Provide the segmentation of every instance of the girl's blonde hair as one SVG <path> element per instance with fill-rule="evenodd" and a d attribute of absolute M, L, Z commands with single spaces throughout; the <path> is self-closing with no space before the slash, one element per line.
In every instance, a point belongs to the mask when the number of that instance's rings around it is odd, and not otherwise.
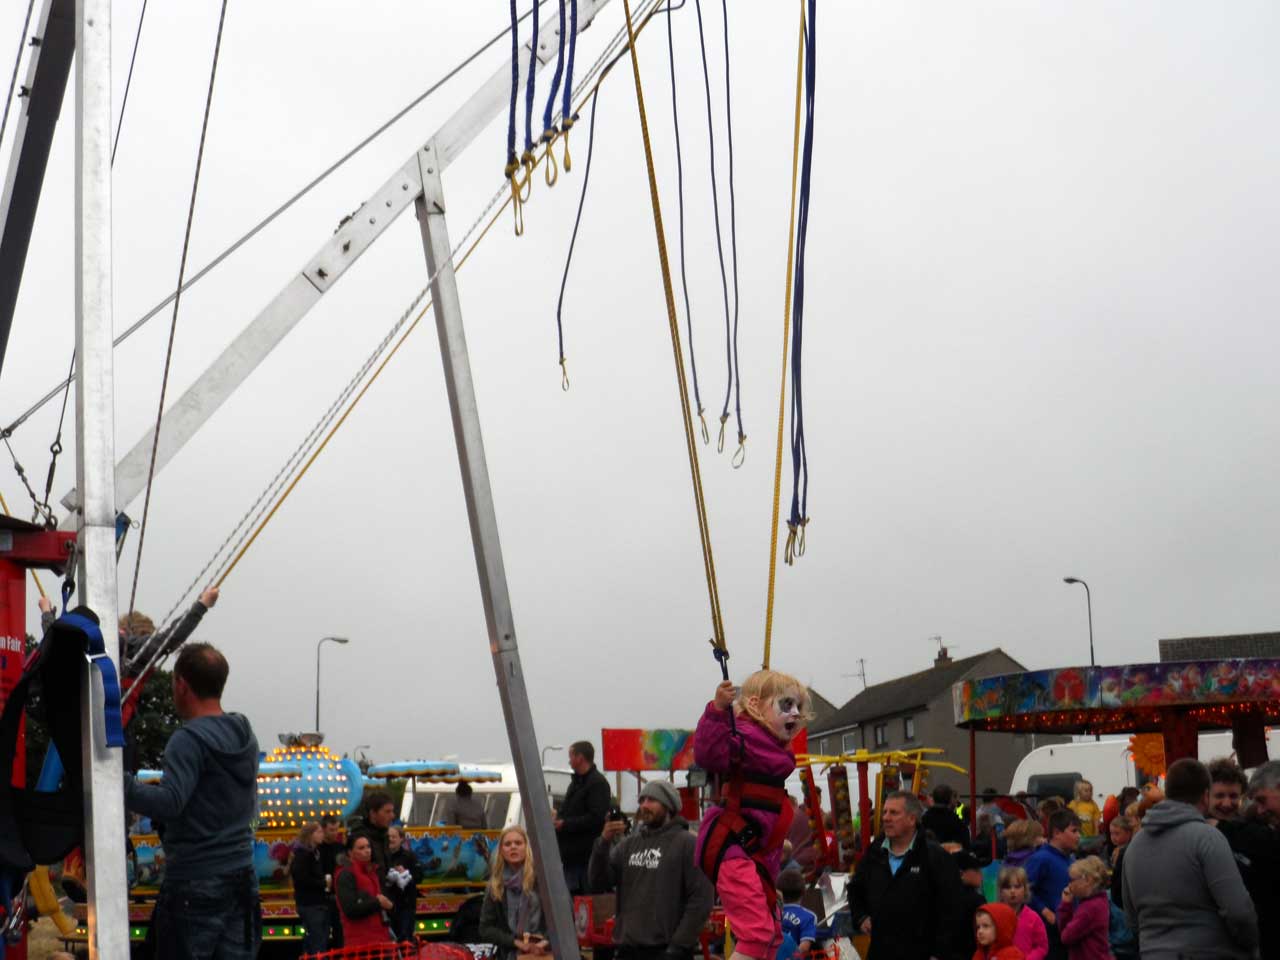
<path fill-rule="evenodd" d="M 1117 826 L 1121 829 L 1131 834 L 1136 831 L 1136 825 L 1132 818 L 1126 815 L 1122 814 L 1115 817 L 1111 822 L 1111 826 Z"/>
<path fill-rule="evenodd" d="M 1091 782 L 1087 780 L 1082 779 L 1075 782 L 1073 789 L 1074 796 L 1074 800 L 1081 801 L 1085 799 L 1083 796 L 1084 788 L 1087 786 L 1092 793 L 1093 786 Z"/>
<path fill-rule="evenodd" d="M 505 895 L 503 874 L 505 863 L 500 852 L 503 842 L 508 835 L 515 833 L 523 837 L 526 845 L 526 855 L 523 868 L 522 889 L 527 893 L 535 889 L 536 881 L 532 849 L 529 844 L 528 834 L 522 826 L 512 825 L 505 828 L 500 835 L 490 865 L 490 877 L 487 890 L 488 896 L 497 901 L 502 901 Z"/>
<path fill-rule="evenodd" d="M 1030 888 L 1028 877 L 1024 868 L 1020 866 L 1002 867 L 998 875 L 998 889 L 1002 890 L 1019 883 L 1029 894 Z"/>
<path fill-rule="evenodd" d="M 1038 821 L 1030 819 L 1016 820 L 1005 828 L 1005 838 L 1008 851 L 1034 848 L 1036 841 L 1044 835 L 1043 827 Z"/>
<path fill-rule="evenodd" d="M 811 700 L 808 688 L 795 677 L 778 671 L 764 669 L 751 674 L 742 684 L 734 708 L 738 715 L 746 714 L 761 724 L 765 724 L 765 717 L 760 706 L 753 707 L 750 702 L 754 699 L 761 705 L 779 696 L 794 695 L 798 702 L 802 725 L 813 718 L 810 712 Z"/>
<path fill-rule="evenodd" d="M 1069 875 L 1073 878 L 1079 876 L 1091 881 L 1094 886 L 1095 890 L 1103 888 L 1109 881 L 1110 871 L 1100 858 L 1096 856 L 1089 856 L 1073 862 L 1069 868 Z"/>

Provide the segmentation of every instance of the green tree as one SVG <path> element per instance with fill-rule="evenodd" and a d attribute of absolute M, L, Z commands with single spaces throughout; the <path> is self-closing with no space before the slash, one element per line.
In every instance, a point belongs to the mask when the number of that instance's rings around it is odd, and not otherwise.
<path fill-rule="evenodd" d="M 165 744 L 181 722 L 177 715 L 173 699 L 171 672 L 156 669 L 140 691 L 136 712 L 128 732 L 135 749 L 134 760 L 138 768 L 160 769 Z M 34 784 L 39 775 L 49 744 L 49 735 L 44 719 L 44 709 L 39 693 L 35 692 L 28 706 L 26 729 L 26 768 L 28 785 Z M 37 641 L 29 634 L 26 639 L 28 652 L 35 648 Z"/>

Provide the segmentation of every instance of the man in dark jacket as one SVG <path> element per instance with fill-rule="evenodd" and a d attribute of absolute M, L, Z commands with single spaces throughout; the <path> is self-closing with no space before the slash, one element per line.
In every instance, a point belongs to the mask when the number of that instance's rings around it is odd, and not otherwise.
<path fill-rule="evenodd" d="M 257 809 L 258 744 L 248 720 L 242 715 L 223 712 L 220 700 L 229 671 L 225 657 L 211 645 L 199 643 L 184 646 L 172 671 L 175 709 L 184 722 L 165 745 L 162 778 L 156 785 L 142 784 L 129 775 L 125 782 L 126 805 L 156 822 L 166 856 L 165 877 L 152 915 L 157 960 L 218 957 L 230 960 L 255 958 L 261 939 L 261 915 L 256 874 L 253 864 L 254 838 L 251 824 Z"/>
<path fill-rule="evenodd" d="M 374 790 L 365 797 L 365 811 L 363 816 L 352 817 L 348 825 L 348 849 L 352 838 L 364 836 L 369 839 L 372 852 L 372 860 L 380 882 L 384 880 L 389 863 L 389 849 L 388 830 L 395 818 L 395 808 L 394 801 L 390 794 L 382 790 Z"/>
<path fill-rule="evenodd" d="M 1265 957 L 1280 957 L 1280 761 L 1270 761 L 1257 769 L 1248 783 L 1248 804 L 1243 817 L 1235 820 L 1220 820 L 1217 826 L 1227 839 L 1247 890 L 1254 904 L 1259 923 L 1260 956 Z"/>
<path fill-rule="evenodd" d="M 931 832 L 938 844 L 955 843 L 968 850 L 970 846 L 969 831 L 955 810 L 955 796 L 952 787 L 940 783 L 932 792 L 933 805 L 924 811 L 921 821 L 921 827 L 924 831 Z"/>
<path fill-rule="evenodd" d="M 588 893 L 587 876 L 593 843 L 602 830 L 611 802 L 611 792 L 608 782 L 594 765 L 595 748 L 589 741 L 578 741 L 569 747 L 569 763 L 574 772 L 571 783 L 554 822 L 565 877 L 571 896 Z"/>
<path fill-rule="evenodd" d="M 947 960 L 955 955 L 954 932 L 958 925 L 960 883 L 956 863 L 937 843 L 927 840 L 920 826 L 922 808 L 918 799 L 907 791 L 896 791 L 888 794 L 883 804 L 881 820 L 884 837 L 872 843 L 858 864 L 851 883 L 849 902 L 854 926 L 872 937 L 867 960 Z"/>
<path fill-rule="evenodd" d="M 712 908 L 713 890 L 707 877 L 694 863 L 695 838 L 685 820 L 679 816 L 680 799 L 675 787 L 664 781 L 652 781 L 642 789 L 636 816 L 637 828 L 626 836 L 624 820 L 607 821 L 599 838 L 595 840 L 589 866 L 590 886 L 594 892 L 618 891 L 614 939 L 622 960 L 688 960 L 698 946 L 699 934 Z"/>

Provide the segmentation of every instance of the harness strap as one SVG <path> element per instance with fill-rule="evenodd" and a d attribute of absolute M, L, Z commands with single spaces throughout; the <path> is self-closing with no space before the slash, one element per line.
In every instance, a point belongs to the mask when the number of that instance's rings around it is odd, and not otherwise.
<path fill-rule="evenodd" d="M 60 618 L 62 622 L 81 631 L 86 637 L 85 657 L 90 666 L 97 669 L 102 679 L 104 698 L 104 727 L 106 746 L 110 748 L 123 748 L 125 743 L 121 713 L 121 694 L 119 680 L 114 663 L 106 652 L 102 633 L 98 625 L 88 618 L 74 613 L 69 613 Z"/>

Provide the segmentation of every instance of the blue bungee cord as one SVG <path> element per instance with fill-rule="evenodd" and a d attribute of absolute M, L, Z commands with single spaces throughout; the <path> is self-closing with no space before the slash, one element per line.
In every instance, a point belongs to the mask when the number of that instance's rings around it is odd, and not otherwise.
<path fill-rule="evenodd" d="M 681 140 L 678 112 L 675 56 L 671 15 L 673 9 L 669 3 L 666 7 L 672 101 L 672 110 L 677 168 L 679 223 L 680 271 L 687 325 L 689 356 L 697 414 L 700 420 L 704 443 L 709 443 L 709 434 L 705 417 L 705 409 L 701 400 L 695 353 L 691 310 L 687 279 L 683 166 Z"/>
<path fill-rule="evenodd" d="M 569 148 L 569 132 L 578 118 L 572 107 L 571 102 L 578 27 L 578 0 L 570 0 L 570 22 L 565 77 L 563 84 L 560 131 L 564 144 L 563 168 L 565 172 L 571 172 L 571 158 Z"/>
<path fill-rule="evenodd" d="M 565 45 L 566 21 L 566 0 L 559 0 L 559 36 L 557 62 L 544 110 L 543 119 L 543 131 L 541 135 L 540 142 L 546 145 L 545 162 L 546 160 L 545 181 L 548 187 L 554 186 L 558 178 L 558 168 L 551 148 L 559 133 L 553 122 L 553 114 L 559 98 L 560 86 L 564 73 L 566 49 Z"/>
<path fill-rule="evenodd" d="M 805 529 L 808 523 L 807 498 L 809 475 L 803 413 L 802 364 L 803 319 L 805 284 L 805 259 L 810 203 L 816 84 L 816 0 L 808 0 L 805 46 L 805 123 L 799 203 L 796 228 L 795 272 L 792 329 L 791 373 L 792 377 L 791 393 L 792 397 L 791 425 L 793 492 L 785 559 L 789 565 L 805 552 Z"/>
<path fill-rule="evenodd" d="M 729 20 L 726 0 L 721 0 L 724 20 L 725 88 L 729 185 L 730 229 L 732 259 L 733 293 L 732 354 L 735 413 L 738 436 L 738 447 L 732 459 L 733 468 L 740 468 L 745 461 L 745 444 L 746 436 L 743 426 L 741 403 L 741 371 L 738 348 L 739 303 L 738 262 L 736 239 L 736 209 L 734 161 L 733 126 L 731 100 L 731 81 L 729 35 Z"/>
<path fill-rule="evenodd" d="M 534 108 L 536 96 L 536 87 L 537 71 L 535 67 L 539 40 L 539 14 L 540 0 L 533 0 L 532 30 L 530 44 L 530 54 L 527 73 L 525 96 L 525 135 L 524 152 L 519 160 L 526 170 L 526 193 L 522 199 L 526 200 L 532 184 L 532 173 L 536 163 L 534 152 L 536 141 L 534 130 Z"/>
<path fill-rule="evenodd" d="M 734 381 L 733 347 L 728 284 L 721 231 L 716 171 L 714 121 L 711 99 L 711 93 L 701 6 L 701 0 L 695 0 L 695 9 L 697 16 L 707 112 L 713 209 L 717 249 L 723 291 L 726 338 L 727 384 L 720 424 L 718 451 L 723 452 L 726 423 L 729 417 L 729 407 Z"/>
<path fill-rule="evenodd" d="M 591 113 L 589 125 L 588 153 L 579 203 L 563 275 L 557 307 L 556 316 L 559 350 L 559 363 L 562 369 L 562 389 L 568 391 L 570 383 L 567 373 L 562 318 L 562 309 L 569 272 L 586 198 L 592 162 L 596 113 L 596 106 L 600 88 L 598 83 L 592 94 L 591 103 Z"/>
<path fill-rule="evenodd" d="M 519 86 L 519 48 L 517 0 L 510 0 L 511 36 L 511 86 L 507 138 L 507 163 L 503 174 L 510 183 L 516 237 L 523 234 L 523 221 L 520 205 L 520 190 L 517 174 L 520 169 L 520 163 L 516 148 L 517 126 L 517 113 Z"/>

